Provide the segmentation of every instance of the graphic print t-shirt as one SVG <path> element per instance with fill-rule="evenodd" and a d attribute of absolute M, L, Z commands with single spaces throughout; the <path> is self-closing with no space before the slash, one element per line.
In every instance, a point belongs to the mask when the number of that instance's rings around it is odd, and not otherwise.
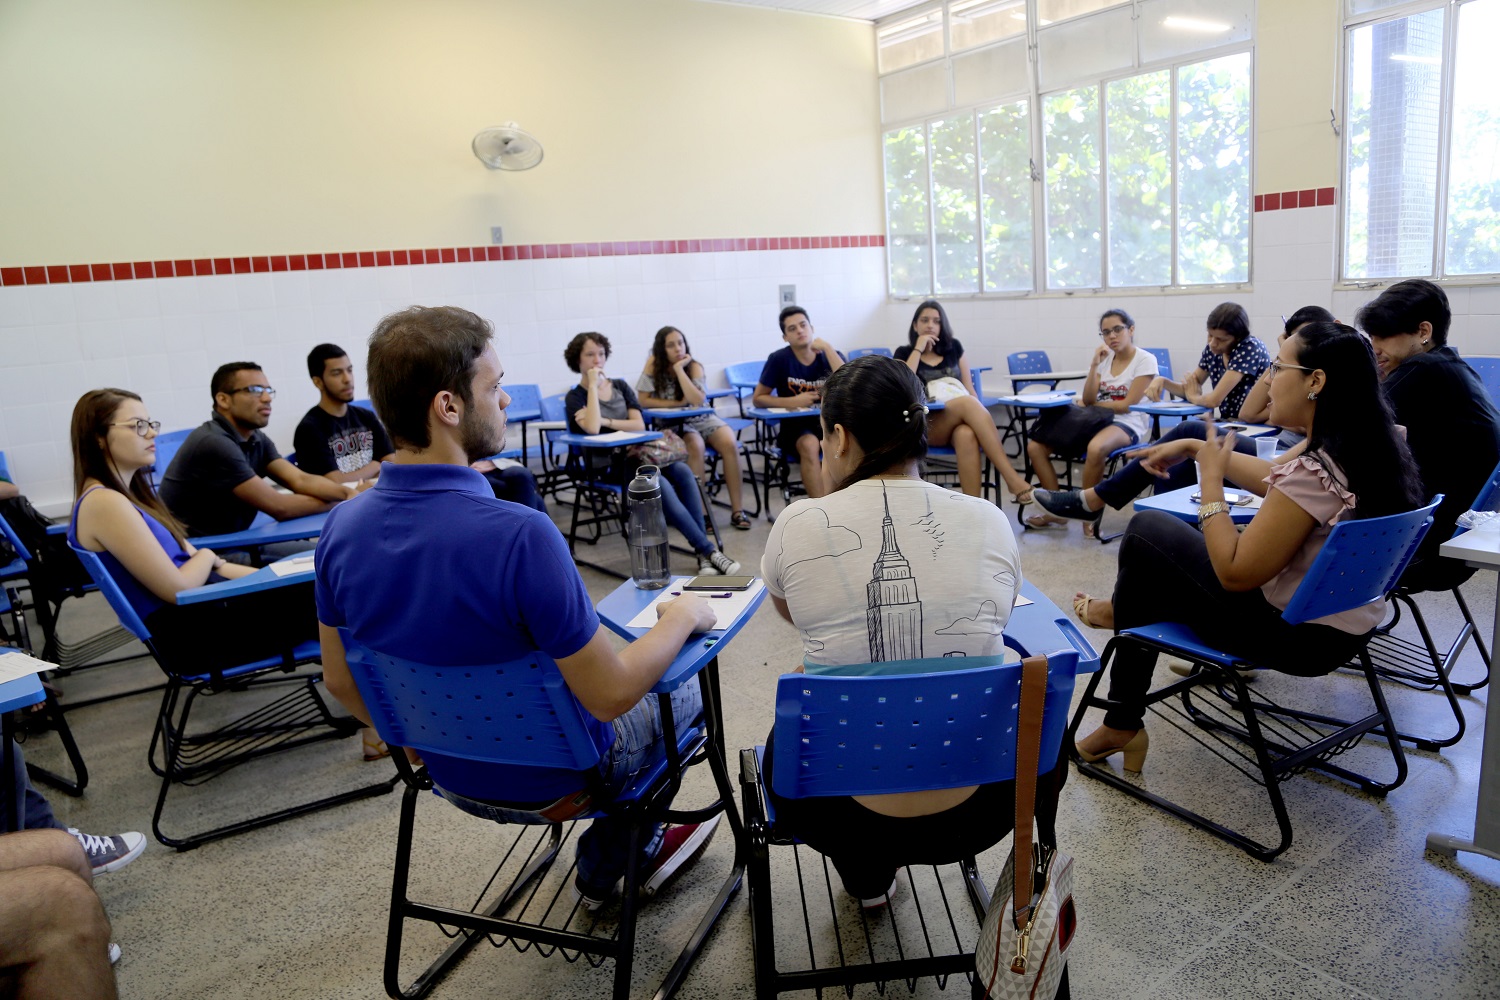
<path fill-rule="evenodd" d="M 901 660 L 950 657 L 961 667 L 961 658 L 1000 655 L 1004 652 L 1002 634 L 1021 582 L 1018 548 L 1008 520 L 996 505 L 916 479 L 868 479 L 819 499 L 802 499 L 789 506 L 773 524 L 761 566 L 767 590 L 785 600 L 801 635 L 808 672 Z"/>
<path fill-rule="evenodd" d="M 804 365 L 798 361 L 791 347 L 784 347 L 769 355 L 758 380 L 763 385 L 772 388 L 777 396 L 788 397 L 811 391 L 819 391 L 832 370 L 828 360 L 821 352 L 817 352 L 812 365 Z"/>
<path fill-rule="evenodd" d="M 1100 378 L 1097 402 L 1113 401 L 1118 402 L 1127 399 L 1132 380 L 1143 375 L 1155 377 L 1159 370 L 1158 361 L 1151 352 L 1137 348 L 1133 358 L 1120 375 L 1111 375 L 1110 369 L 1113 359 L 1109 359 L 1100 365 Z M 1145 439 L 1149 425 L 1149 414 L 1128 412 L 1115 415 L 1115 423 L 1134 431 L 1138 441 Z"/>
<path fill-rule="evenodd" d="M 309 410 L 295 430 L 294 443 L 299 468 L 314 475 L 323 475 L 335 470 L 341 473 L 353 472 L 392 453 L 394 449 L 386 432 L 376 415 L 363 407 L 349 405 L 344 417 L 335 417 L 317 406 Z"/>

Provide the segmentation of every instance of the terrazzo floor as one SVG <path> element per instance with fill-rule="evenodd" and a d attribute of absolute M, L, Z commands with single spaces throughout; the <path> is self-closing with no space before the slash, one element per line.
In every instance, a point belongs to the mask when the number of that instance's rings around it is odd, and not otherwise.
<path fill-rule="evenodd" d="M 1462 742 L 1440 754 L 1408 751 L 1410 778 L 1384 801 L 1321 777 L 1300 777 L 1284 785 L 1297 839 L 1279 861 L 1268 865 L 1075 772 L 1062 795 L 1061 844 L 1075 855 L 1079 932 L 1071 961 L 1073 996 L 1081 998 L 1500 998 L 1500 863 L 1468 854 L 1451 860 L 1424 852 L 1427 831 L 1472 834 L 1486 689 L 1463 700 L 1470 727 Z M 389 887 L 399 797 L 389 794 L 177 854 L 153 841 L 137 862 L 96 882 L 125 955 L 117 969 L 122 997 L 133 998 L 380 998 Z M 69 717 L 91 770 L 84 798 L 50 795 L 59 818 L 86 831 L 148 830 L 158 785 L 144 763 L 158 696 L 140 695 L 74 711 Z M 241 808 L 326 788 L 349 787 L 390 775 L 389 762 L 361 763 L 358 741 L 346 740 L 245 766 L 203 787 L 172 793 L 169 823 L 209 825 Z M 736 749 L 762 742 L 771 723 L 775 677 L 801 657 L 794 629 L 764 606 L 720 659 L 731 776 L 738 777 Z M 467 906 L 507 841 L 491 826 L 426 795 L 418 805 L 419 854 L 412 889 Z M 433 993 L 438 998 L 608 996 L 611 971 L 480 945 Z M 733 847 L 722 828 L 699 865 L 642 912 L 634 996 L 650 996 L 730 864 Z M 1074 527 L 1020 534 L 1024 573 L 1063 609 L 1078 589 L 1108 594 L 1118 547 L 1089 541 Z M 1251 817 L 1258 789 L 1221 767 L 1168 726 L 1155 724 L 1143 783 Z M 749 915 L 742 889 L 679 993 L 684 999 L 732 1000 L 754 996 Z M 156 666 L 143 659 L 70 678 L 64 690 L 73 700 L 156 680 Z M 1453 720 L 1440 696 L 1387 686 L 1402 727 L 1437 732 Z M 1321 704 L 1360 711 L 1363 679 L 1343 674 L 1306 682 Z M 67 605 L 64 634 L 86 635 L 114 621 L 97 596 Z M 750 532 L 729 532 L 730 552 L 755 567 L 769 527 L 761 518 Z M 1495 577 L 1480 573 L 1464 590 L 1488 637 Z M 1456 632 L 1453 602 L 1429 596 L 1422 603 L 1438 636 Z M 63 758 L 55 737 L 42 733 L 25 746 L 30 759 L 56 768 Z M 966 996 L 964 983 L 916 982 L 917 997 Z M 711 793 L 706 775 L 692 774 L 679 802 L 706 801 Z M 993 882 L 1010 841 L 981 858 L 981 871 Z M 428 955 L 443 943 L 434 932 L 413 932 L 411 948 Z M 624 566 L 623 546 L 611 539 L 590 556 Z M 778 868 L 772 886 L 778 900 L 796 897 L 790 875 Z M 617 582 L 585 569 L 591 595 L 602 598 Z M 1482 667 L 1471 645 L 1455 674 L 1473 678 Z M 893 983 L 884 995 L 906 995 L 906 983 Z"/>

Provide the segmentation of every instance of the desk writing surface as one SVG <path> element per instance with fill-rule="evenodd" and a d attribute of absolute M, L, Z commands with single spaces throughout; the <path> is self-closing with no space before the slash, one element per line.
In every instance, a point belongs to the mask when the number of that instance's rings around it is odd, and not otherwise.
<path fill-rule="evenodd" d="M 1079 652 L 1077 674 L 1096 672 L 1100 666 L 1099 655 L 1075 623 L 1028 580 L 1023 580 L 1019 595 L 1032 603 L 1014 607 L 1004 632 L 1025 646 L 1029 654 L 1044 654 L 1071 647 Z"/>
<path fill-rule="evenodd" d="M 763 421 L 776 422 L 786 419 L 820 416 L 821 411 L 819 407 L 787 408 L 762 407 L 751 407 L 746 410 L 747 416 Z"/>
<path fill-rule="evenodd" d="M 1133 509 L 1137 511 L 1154 510 L 1169 514 L 1182 520 L 1196 524 L 1200 504 L 1190 498 L 1199 492 L 1199 487 L 1193 485 L 1166 493 L 1140 497 L 1134 502 Z M 1252 499 L 1248 504 L 1230 506 L 1228 512 L 1231 522 L 1237 525 L 1247 524 L 1253 519 L 1263 503 L 1263 498 L 1251 495 Z M 1247 495 L 1248 491 L 1240 490 L 1226 483 L 1225 492 Z"/>
<path fill-rule="evenodd" d="M 45 691 L 39 676 L 33 674 L 12 680 L 0 683 L 0 714 L 37 704 L 45 700 Z"/>
<path fill-rule="evenodd" d="M 695 674 L 735 637 L 763 603 L 766 592 L 763 588 L 741 615 L 721 629 L 692 635 L 652 691 L 660 693 L 674 690 Z M 605 627 L 631 642 L 645 634 L 649 629 L 628 627 L 628 623 L 660 594 L 660 590 L 639 590 L 631 580 L 627 580 L 597 604 L 597 613 Z M 674 577 L 667 589 L 686 581 L 689 577 Z"/>
<path fill-rule="evenodd" d="M 223 549 L 241 548 L 314 538 L 320 535 L 328 515 L 327 511 L 279 522 L 271 520 L 254 524 L 243 531 L 224 534 L 189 538 L 190 543 L 198 548 Z"/>
<path fill-rule="evenodd" d="M 1072 390 L 1056 390 L 1056 391 L 1016 394 L 994 397 L 991 403 L 1021 408 L 1032 408 L 1043 409 L 1071 405 L 1077 393 Z"/>
<path fill-rule="evenodd" d="M 1080 370 L 1063 370 L 1028 373 L 1012 373 L 1004 376 L 1013 382 L 1026 381 L 1054 381 L 1086 379 L 1089 373 L 1085 368 Z"/>
<path fill-rule="evenodd" d="M 611 449 L 658 440 L 663 436 L 660 431 L 620 431 L 597 435 L 578 434 L 569 432 L 557 434 L 553 437 L 553 443 L 576 447 L 598 449 Z"/>
<path fill-rule="evenodd" d="M 283 564 L 280 572 L 275 568 L 278 564 L 268 565 L 238 579 L 207 585 L 178 592 L 177 601 L 179 606 L 229 598 L 250 593 L 306 583 L 314 578 L 314 565 L 303 554 L 286 557 L 278 563 L 296 565 L 296 570 L 288 572 Z"/>
<path fill-rule="evenodd" d="M 1500 518 L 1495 518 L 1463 534 L 1442 543 L 1439 551 L 1442 556 L 1458 559 L 1475 566 L 1494 569 L 1500 568 Z"/>
<path fill-rule="evenodd" d="M 1192 415 L 1208 412 L 1210 408 L 1184 401 L 1146 401 L 1130 405 L 1129 409 L 1134 412 L 1139 412 L 1154 415 Z"/>
<path fill-rule="evenodd" d="M 682 419 L 716 413 L 712 406 L 698 406 L 662 407 L 642 408 L 641 412 L 644 418 L 649 421 Z"/>

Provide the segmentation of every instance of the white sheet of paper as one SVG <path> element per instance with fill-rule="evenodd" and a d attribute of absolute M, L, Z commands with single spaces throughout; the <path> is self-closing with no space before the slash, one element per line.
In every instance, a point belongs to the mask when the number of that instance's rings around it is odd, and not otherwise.
<path fill-rule="evenodd" d="M 314 557 L 312 553 L 298 556 L 272 563 L 270 567 L 275 574 L 281 577 L 312 571 L 314 567 Z"/>
<path fill-rule="evenodd" d="M 586 436 L 588 441 L 600 443 L 609 443 L 636 438 L 641 432 L 639 431 L 621 431 L 612 431 L 614 432 Z"/>
<path fill-rule="evenodd" d="M 728 594 L 728 597 L 706 598 L 716 613 L 720 624 L 713 631 L 723 630 L 745 610 L 764 587 L 763 581 L 757 579 L 745 591 L 724 591 L 692 592 L 684 591 L 683 584 L 694 578 L 682 576 L 673 578 L 642 611 L 627 624 L 631 628 L 649 628 L 658 621 L 657 606 L 665 601 L 672 600 L 684 593 L 697 593 L 699 597 L 709 593 Z"/>
<path fill-rule="evenodd" d="M 59 668 L 57 664 L 38 659 L 19 651 L 9 651 L 0 655 L 0 683 L 11 681 L 27 676 Z"/>
<path fill-rule="evenodd" d="M 1034 602 L 1030 599 L 1019 593 L 1017 593 L 1014 601 L 1013 608 L 1021 607 L 1033 604 Z"/>

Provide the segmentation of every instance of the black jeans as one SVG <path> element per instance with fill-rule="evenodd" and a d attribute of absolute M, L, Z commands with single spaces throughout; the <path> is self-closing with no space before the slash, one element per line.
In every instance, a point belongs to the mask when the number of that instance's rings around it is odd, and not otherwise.
<path fill-rule="evenodd" d="M 1167 480 L 1159 479 L 1143 467 L 1139 459 L 1135 459 L 1094 487 L 1096 494 L 1110 507 L 1117 510 L 1124 508 L 1154 484 L 1159 494 L 1196 484 L 1195 462 L 1190 458 L 1170 468 Z M 1206 440 L 1206 423 L 1200 420 L 1183 421 L 1157 440 L 1157 444 L 1188 438 Z M 1250 455 L 1257 454 L 1253 439 L 1237 437 L 1234 451 Z"/>
<path fill-rule="evenodd" d="M 1012 831 L 1015 816 L 1014 781 L 1004 781 L 980 786 L 968 799 L 943 812 L 917 817 L 893 817 L 874 812 L 850 797 L 839 796 L 787 799 L 777 795 L 771 784 L 774 749 L 774 731 L 766 740 L 763 779 L 777 814 L 777 831 L 792 835 L 827 857 L 838 872 L 848 893 L 863 900 L 885 895 L 900 868 L 909 865 L 934 865 L 955 863 L 992 847 Z M 1043 840 L 1055 842 L 1054 827 L 1058 797 L 1067 775 L 1067 758 L 1060 752 L 1054 770 L 1038 777 L 1035 812 Z"/>
<path fill-rule="evenodd" d="M 1258 588 L 1243 592 L 1226 592 L 1212 568 L 1204 538 L 1193 525 L 1160 511 L 1144 511 L 1133 516 L 1120 543 L 1117 578 L 1113 597 L 1116 630 L 1168 621 L 1188 623 L 1208 645 L 1240 655 L 1257 665 L 1300 676 L 1319 676 L 1330 672 L 1353 657 L 1367 642 L 1369 633 L 1357 635 L 1329 626 L 1311 623 L 1289 624 Z M 1150 688 L 1156 653 L 1131 643 L 1117 644 L 1110 666 L 1109 700 L 1120 704 L 1107 712 L 1103 723 L 1112 728 L 1130 730 L 1144 727 L 1144 700 Z"/>

